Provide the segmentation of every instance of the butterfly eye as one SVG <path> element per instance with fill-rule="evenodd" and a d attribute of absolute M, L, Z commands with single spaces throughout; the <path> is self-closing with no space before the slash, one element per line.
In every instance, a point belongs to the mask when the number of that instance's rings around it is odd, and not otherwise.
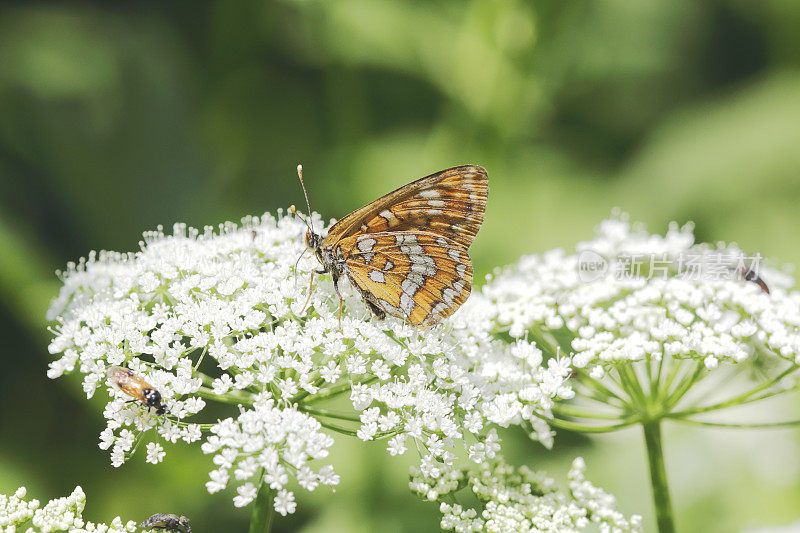
<path fill-rule="evenodd" d="M 308 229 L 305 235 L 305 242 L 308 248 L 312 249 L 312 250 L 316 248 L 316 235 L 309 230 Z"/>

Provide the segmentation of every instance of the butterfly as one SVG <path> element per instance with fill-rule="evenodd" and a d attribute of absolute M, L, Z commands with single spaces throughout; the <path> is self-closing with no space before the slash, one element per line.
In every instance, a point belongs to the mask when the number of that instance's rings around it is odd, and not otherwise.
<path fill-rule="evenodd" d="M 339 280 L 345 276 L 361 295 L 370 311 L 379 319 L 384 319 L 387 315 L 397 317 L 417 327 L 432 326 L 449 316 L 465 302 L 471 291 L 473 269 L 468 250 L 482 224 L 488 196 L 488 178 L 485 168 L 475 165 L 464 165 L 446 169 L 409 183 L 349 214 L 334 224 L 325 236 L 316 233 L 307 220 L 306 245 L 316 256 L 322 267 L 317 273 L 330 273 L 340 302 L 340 320 L 342 300 L 338 285 Z M 298 165 L 298 175 L 302 184 L 302 167 Z M 310 214 L 307 192 L 302 185 L 307 205 Z"/>

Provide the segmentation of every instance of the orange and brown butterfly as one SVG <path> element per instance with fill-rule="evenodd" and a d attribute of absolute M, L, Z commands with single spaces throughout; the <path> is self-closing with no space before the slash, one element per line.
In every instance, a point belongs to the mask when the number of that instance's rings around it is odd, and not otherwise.
<path fill-rule="evenodd" d="M 475 165 L 464 165 L 446 169 L 411 182 L 351 213 L 335 223 L 324 237 L 314 231 L 307 220 L 306 244 L 315 254 L 323 268 L 316 273 L 331 273 L 335 289 L 342 303 L 337 282 L 344 276 L 358 290 L 371 312 L 381 320 L 388 314 L 418 327 L 435 325 L 449 316 L 465 302 L 471 291 L 473 269 L 468 250 L 482 224 L 488 196 L 488 178 L 485 168 Z M 298 175 L 302 184 L 302 167 L 298 165 Z M 308 197 L 302 185 L 309 212 Z"/>

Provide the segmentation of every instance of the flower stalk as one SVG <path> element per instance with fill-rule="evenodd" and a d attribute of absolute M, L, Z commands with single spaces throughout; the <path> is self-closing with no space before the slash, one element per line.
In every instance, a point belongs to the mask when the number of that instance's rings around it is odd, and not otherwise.
<path fill-rule="evenodd" d="M 659 533 L 674 533 L 675 529 L 672 506 L 669 491 L 664 460 L 662 443 L 661 424 L 660 420 L 653 420 L 642 424 L 648 460 L 654 506 Z"/>
<path fill-rule="evenodd" d="M 249 533 L 270 533 L 275 513 L 273 504 L 275 493 L 265 481 L 261 481 L 251 514 Z M 259 477 L 263 478 L 263 468 L 262 470 Z"/>

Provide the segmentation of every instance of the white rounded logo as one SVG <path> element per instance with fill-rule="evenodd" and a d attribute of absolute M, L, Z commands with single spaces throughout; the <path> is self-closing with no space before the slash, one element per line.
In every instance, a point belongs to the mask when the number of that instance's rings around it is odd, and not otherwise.
<path fill-rule="evenodd" d="M 579 254 L 578 261 L 578 276 L 581 281 L 587 283 L 592 282 L 604 276 L 608 270 L 609 266 L 605 258 L 598 253 L 592 250 L 584 250 Z"/>

